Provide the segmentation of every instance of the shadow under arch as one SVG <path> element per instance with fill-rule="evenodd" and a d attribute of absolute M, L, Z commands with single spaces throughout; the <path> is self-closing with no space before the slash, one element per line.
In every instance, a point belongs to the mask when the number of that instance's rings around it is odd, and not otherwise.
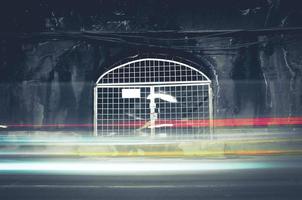
<path fill-rule="evenodd" d="M 99 77 L 107 71 L 125 63 L 135 60 L 147 58 L 151 58 L 164 59 L 168 60 L 175 61 L 188 65 L 200 71 L 206 75 L 210 80 L 212 80 L 214 85 L 216 85 L 213 68 L 206 62 L 202 59 L 203 55 L 202 53 L 198 55 L 192 53 L 186 52 L 179 50 L 172 50 L 168 49 L 168 50 L 148 48 L 149 49 L 132 49 L 122 50 L 118 53 L 110 57 L 104 62 L 99 66 L 94 75 L 93 80 L 95 84 Z"/>

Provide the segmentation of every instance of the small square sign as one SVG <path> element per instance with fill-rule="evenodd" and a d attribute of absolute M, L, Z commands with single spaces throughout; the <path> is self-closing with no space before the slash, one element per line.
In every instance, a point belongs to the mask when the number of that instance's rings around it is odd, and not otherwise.
<path fill-rule="evenodd" d="M 140 89 L 122 89 L 122 98 L 141 98 L 141 94 Z"/>

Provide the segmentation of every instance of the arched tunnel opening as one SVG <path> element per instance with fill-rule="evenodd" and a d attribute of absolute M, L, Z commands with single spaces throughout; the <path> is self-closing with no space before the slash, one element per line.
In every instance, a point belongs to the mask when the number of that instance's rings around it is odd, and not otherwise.
<path fill-rule="evenodd" d="M 186 64 L 173 60 L 148 57 L 147 58 L 135 59 L 112 68 L 99 77 L 94 88 L 94 135 L 111 136 L 134 136 L 189 137 L 193 138 L 204 137 L 213 133 L 213 109 L 211 80 L 202 72 Z"/>

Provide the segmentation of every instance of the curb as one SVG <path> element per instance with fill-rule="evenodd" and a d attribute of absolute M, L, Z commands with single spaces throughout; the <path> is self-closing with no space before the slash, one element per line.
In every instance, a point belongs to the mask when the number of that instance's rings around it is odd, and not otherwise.
<path fill-rule="evenodd" d="M 77 156 L 90 157 L 215 157 L 238 156 L 275 155 L 302 155 L 302 138 L 280 138 L 276 139 L 248 140 L 217 140 L 189 141 L 173 143 L 147 144 L 130 144 L 108 145 L 104 144 L 80 145 L 76 145 L 70 144 L 66 145 L 62 144 L 36 144 L 23 146 L 21 145 L 0 146 L 0 156 L 61 156 L 72 157 Z"/>

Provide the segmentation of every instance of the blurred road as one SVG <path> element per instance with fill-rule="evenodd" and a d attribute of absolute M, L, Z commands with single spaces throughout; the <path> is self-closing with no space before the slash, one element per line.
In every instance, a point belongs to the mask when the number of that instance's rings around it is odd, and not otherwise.
<path fill-rule="evenodd" d="M 125 158 L 99 158 L 57 159 L 1 158 L 0 163 L 0 200 L 15 199 L 31 199 L 53 199 L 62 200 L 71 199 L 75 200 L 98 199 L 211 199 L 275 199 L 302 199 L 302 157 L 296 156 L 279 156 L 269 157 L 260 156 L 254 157 L 186 159 L 167 158 L 163 159 Z"/>

